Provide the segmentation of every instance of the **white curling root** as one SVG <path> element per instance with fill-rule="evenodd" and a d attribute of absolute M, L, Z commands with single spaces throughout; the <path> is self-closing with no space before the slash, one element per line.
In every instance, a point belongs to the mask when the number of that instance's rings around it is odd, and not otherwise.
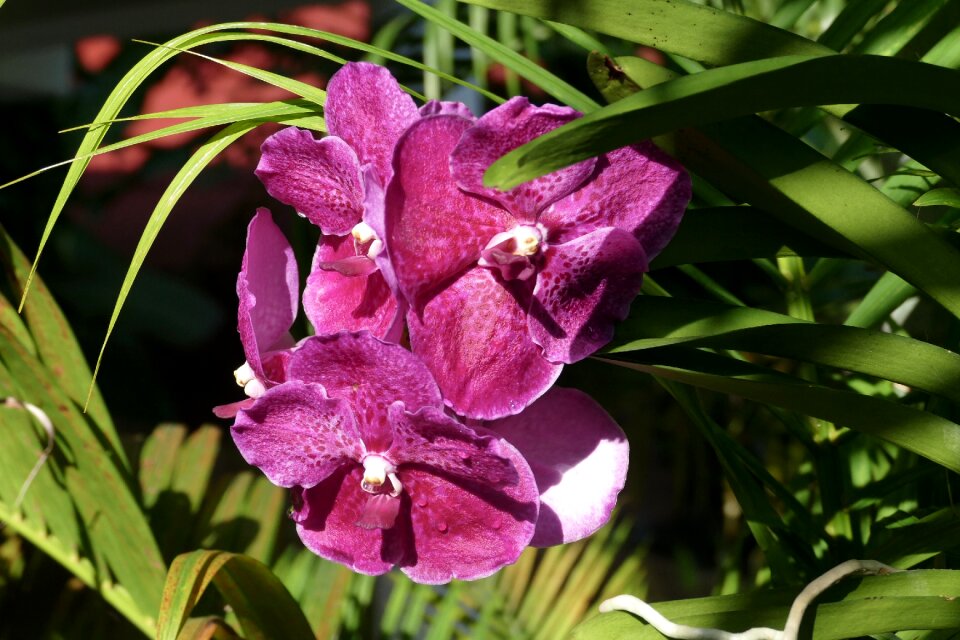
<path fill-rule="evenodd" d="M 44 429 L 47 435 L 47 443 L 27 477 L 24 481 L 13 504 L 14 511 L 18 510 L 28 490 L 52 452 L 55 442 L 55 429 L 49 417 L 42 409 L 28 402 L 22 402 L 12 397 L 8 397 L 3 402 L 4 406 L 23 409 L 30 413 Z"/>
<path fill-rule="evenodd" d="M 831 569 L 808 584 L 795 599 L 792 605 L 783 631 L 764 627 L 755 627 L 739 633 L 732 633 L 717 629 L 694 627 L 673 623 L 642 600 L 633 596 L 621 595 L 607 600 L 600 604 L 599 609 L 601 613 L 619 610 L 634 614 L 647 622 L 665 636 L 679 640 L 797 640 L 804 613 L 810 604 L 825 590 L 843 578 L 853 574 L 866 575 L 882 575 L 902 571 L 873 560 L 848 560 Z"/>

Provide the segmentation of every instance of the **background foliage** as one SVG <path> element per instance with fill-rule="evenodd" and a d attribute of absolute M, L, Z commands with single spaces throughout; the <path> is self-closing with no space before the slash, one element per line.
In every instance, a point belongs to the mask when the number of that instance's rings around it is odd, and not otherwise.
<path fill-rule="evenodd" d="M 293 24 L 241 22 L 205 26 L 154 47 L 126 69 L 87 126 L 57 195 L 32 266 L 4 231 L 0 244 L 5 279 L 0 287 L 0 397 L 17 399 L 0 406 L 0 607 L 0 635 L 8 637 L 102 637 L 217 638 L 392 637 L 593 638 L 658 636 L 627 613 L 595 614 L 597 602 L 618 592 L 677 599 L 657 607 L 679 622 L 738 630 L 755 625 L 782 626 L 791 599 L 805 583 L 846 558 L 873 558 L 911 572 L 844 582 L 822 598 L 804 629 L 816 639 L 895 633 L 901 638 L 949 638 L 960 628 L 959 516 L 953 500 L 960 463 L 960 288 L 960 254 L 956 231 L 960 201 L 960 1 L 783 0 L 701 3 L 672 0 L 472 0 L 468 2 L 397 0 L 402 7 L 372 35 L 371 43 Z M 630 482 L 617 520 L 590 539 L 566 547 L 526 552 L 516 564 L 483 581 L 425 588 L 395 574 L 377 579 L 352 574 L 291 544 L 284 493 L 238 463 L 221 426 L 164 424 L 145 432 L 111 417 L 66 319 L 33 269 L 47 265 L 48 240 L 57 266 L 66 262 L 55 227 L 94 156 L 196 131 L 208 136 L 183 153 L 154 204 L 110 316 L 92 321 L 122 342 L 124 314 L 137 315 L 137 286 L 169 291 L 202 321 L 211 301 L 152 275 L 144 261 L 177 204 L 232 151 L 276 122 L 323 131 L 323 90 L 286 69 L 259 67 L 228 56 L 236 42 L 292 52 L 322 69 L 359 57 L 389 64 L 416 95 L 470 100 L 479 110 L 520 92 L 577 107 L 586 116 L 504 157 L 486 177 L 504 187 L 648 136 L 681 159 L 694 176 L 695 198 L 674 242 L 657 258 L 628 320 L 602 355 L 569 369 L 564 381 L 593 393 L 624 424 L 634 449 Z M 113 135 L 165 62 L 198 56 L 294 97 L 185 107 L 135 117 L 182 119 L 126 138 Z M 229 398 L 229 386 L 193 375 L 193 361 L 174 360 L 159 384 L 200 394 L 208 406 Z M 22 404 L 39 406 L 56 426 L 52 455 L 21 493 L 48 435 Z M 52 614 L 39 620 L 16 611 L 38 597 Z M 150 390 L 134 386 L 118 404 L 135 406 Z M 215 364 L 227 381 L 240 349 Z M 98 352 L 108 373 L 113 339 Z M 295 240 L 306 254 L 314 239 L 302 233 Z M 238 263 L 243 237 L 237 232 L 233 260 Z M 675 515 L 657 520 L 663 502 Z"/>

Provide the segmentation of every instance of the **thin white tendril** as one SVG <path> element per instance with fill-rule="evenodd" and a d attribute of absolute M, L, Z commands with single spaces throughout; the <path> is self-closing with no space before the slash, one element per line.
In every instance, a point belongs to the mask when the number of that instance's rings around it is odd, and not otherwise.
<path fill-rule="evenodd" d="M 23 409 L 30 413 L 44 429 L 47 435 L 47 443 L 27 477 L 23 483 L 13 504 L 13 512 L 17 511 L 25 497 L 28 490 L 52 452 L 55 442 L 55 430 L 51 420 L 43 410 L 33 404 L 20 401 L 12 397 L 8 397 L 3 401 L 4 406 Z"/>
<path fill-rule="evenodd" d="M 793 602 L 783 631 L 764 627 L 755 627 L 739 633 L 732 633 L 717 629 L 694 627 L 673 623 L 642 600 L 633 596 L 621 595 L 607 600 L 600 604 L 599 609 L 601 613 L 619 610 L 634 614 L 647 622 L 665 636 L 679 640 L 797 640 L 804 613 L 810 604 L 825 590 L 843 578 L 853 574 L 866 575 L 882 575 L 902 571 L 873 560 L 848 560 L 831 569 L 808 584 L 798 595 Z"/>

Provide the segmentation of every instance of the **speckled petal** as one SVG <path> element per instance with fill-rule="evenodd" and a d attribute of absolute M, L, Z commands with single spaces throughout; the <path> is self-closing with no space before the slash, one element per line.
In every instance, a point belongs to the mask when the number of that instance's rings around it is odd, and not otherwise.
<path fill-rule="evenodd" d="M 634 234 L 645 250 L 648 260 L 652 260 L 663 248 L 673 236 L 691 196 L 691 185 L 689 176 L 679 163 L 649 141 L 640 144 L 622 148 L 605 155 L 598 162 L 596 175 L 584 187 L 556 203 L 541 215 L 540 222 L 547 227 L 553 242 L 562 243 L 603 227 L 616 227 Z"/>
<path fill-rule="evenodd" d="M 533 106 L 525 97 L 515 97 L 479 118 L 473 127 L 466 131 L 451 155 L 451 172 L 458 185 L 465 190 L 496 200 L 523 222 L 536 222 L 537 214 L 550 204 L 572 192 L 584 182 L 594 169 L 595 159 L 586 160 L 524 184 L 505 192 L 483 186 L 483 173 L 498 159 L 510 151 L 580 116 L 578 112 L 570 108 L 547 104 L 541 107 Z"/>
<path fill-rule="evenodd" d="M 293 380 L 269 389 L 250 407 L 239 411 L 231 431 L 234 440 L 245 461 L 261 469 L 272 483 L 286 487 L 299 486 L 308 487 L 321 482 L 339 467 L 362 458 L 363 450 L 352 411 L 345 400 L 328 397 L 321 386 Z"/>
<path fill-rule="evenodd" d="M 396 174 L 387 191 L 385 215 L 386 244 L 397 280 L 398 288 L 412 305 L 419 309 L 441 286 L 477 261 L 483 248 L 493 236 L 517 225 L 509 213 L 481 199 L 462 192 L 451 179 L 448 166 L 448 155 L 471 122 L 456 116 L 440 115 L 425 118 L 411 126 L 398 143 L 395 159 Z"/>
<path fill-rule="evenodd" d="M 629 445 L 624 433 L 614 421 L 592 398 L 578 390 L 554 387 L 522 413 L 491 423 L 490 428 L 513 444 L 527 460 L 535 476 L 540 493 L 541 506 L 536 532 L 531 544 L 535 546 L 549 546 L 576 541 L 591 534 L 607 522 L 625 482 L 629 458 Z"/>
<path fill-rule="evenodd" d="M 460 102 L 454 101 L 448 101 L 430 100 L 420 107 L 419 112 L 422 117 L 433 115 L 456 115 L 471 120 L 475 120 L 474 114 L 468 106 Z"/>
<path fill-rule="evenodd" d="M 341 138 L 329 136 L 317 141 L 309 131 L 288 127 L 269 137 L 261 146 L 261 159 L 255 172 L 271 196 L 293 207 L 326 234 L 346 235 L 362 217 L 364 192 L 357 155 Z"/>
<path fill-rule="evenodd" d="M 612 339 L 615 324 L 627 316 L 631 302 L 639 292 L 647 263 L 642 247 L 630 233 L 619 229 L 604 228 L 560 245 L 551 245 L 547 251 L 545 268 L 538 274 L 528 318 L 529 331 L 533 341 L 543 347 L 543 356 L 551 362 L 572 363 L 589 356 Z"/>
<path fill-rule="evenodd" d="M 413 548 L 409 520 L 409 497 L 401 494 L 398 518 L 390 529 L 368 528 L 359 525 L 371 495 L 361 490 L 362 468 L 358 465 L 334 475 L 315 487 L 297 492 L 293 517 L 297 524 L 297 532 L 306 547 L 321 557 L 343 564 L 357 572 L 369 575 L 379 575 L 387 572 L 395 565 L 413 562 Z"/>
<path fill-rule="evenodd" d="M 467 272 L 430 300 L 420 316 L 411 310 L 407 315 L 412 350 L 423 360 L 436 379 L 447 402 L 458 414 L 473 418 L 492 419 L 519 412 L 548 389 L 560 373 L 562 366 L 550 363 L 542 357 L 540 348 L 529 337 L 525 308 L 516 300 L 523 292 L 509 289 L 488 269 L 477 267 Z"/>
<path fill-rule="evenodd" d="M 280 230 L 275 224 L 269 211 L 260 207 L 248 227 L 246 248 L 237 282 L 237 292 L 239 300 L 238 317 L 238 328 L 247 361 L 259 379 L 264 379 L 264 371 L 261 362 L 261 355 L 289 341 L 289 330 L 296 316 L 299 296 L 299 275 L 293 250 Z"/>
<path fill-rule="evenodd" d="M 322 236 L 314 257 L 314 267 L 308 278 L 303 297 L 304 311 L 319 336 L 347 331 L 368 330 L 377 337 L 392 342 L 397 342 L 402 334 L 403 313 L 396 298 L 389 288 L 380 272 L 375 270 L 368 275 L 347 276 L 337 271 L 318 268 L 320 263 L 342 261 L 355 256 L 352 237 Z"/>
<path fill-rule="evenodd" d="M 440 409 L 426 407 L 414 413 L 405 410 L 403 403 L 396 402 L 389 409 L 389 418 L 394 431 L 393 443 L 389 454 L 392 461 L 398 465 L 409 463 L 425 466 L 460 478 L 483 483 L 491 487 L 501 489 L 519 482 L 518 471 L 502 447 L 499 439 L 488 434 L 480 434 L 448 416 Z"/>
<path fill-rule="evenodd" d="M 288 374 L 291 378 L 322 384 L 331 398 L 343 398 L 350 404 L 360 425 L 387 423 L 388 406 L 399 400 L 409 407 L 442 407 L 442 400 L 436 383 L 425 366 L 414 354 L 395 344 L 387 344 L 367 332 L 351 333 L 343 332 L 335 335 L 315 336 L 307 339 L 293 355 L 290 362 Z"/>
<path fill-rule="evenodd" d="M 473 580 L 488 576 L 505 565 L 515 562 L 533 535 L 538 512 L 538 494 L 532 473 L 523 458 L 509 444 L 503 443 L 519 473 L 519 483 L 501 490 L 496 490 L 485 484 L 462 481 L 418 467 L 401 468 L 399 476 L 410 497 L 410 519 L 415 552 L 414 561 L 400 567 L 403 572 L 416 582 L 431 584 L 446 583 L 453 579 Z"/>
<path fill-rule="evenodd" d="M 397 82 L 385 67 L 368 63 L 357 62 L 346 64 L 332 76 L 328 84 L 325 111 L 326 122 L 330 133 L 343 139 L 353 148 L 360 160 L 361 165 L 373 164 L 382 184 L 387 184 L 392 174 L 391 161 L 394 146 L 404 130 L 420 116 L 412 98 L 402 90 Z"/>

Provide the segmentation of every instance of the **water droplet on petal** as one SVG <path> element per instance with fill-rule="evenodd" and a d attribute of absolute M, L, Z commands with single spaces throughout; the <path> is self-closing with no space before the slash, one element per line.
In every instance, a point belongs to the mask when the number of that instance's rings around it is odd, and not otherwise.
<path fill-rule="evenodd" d="M 446 522 L 442 521 L 440 521 L 437 525 L 437 530 L 441 533 L 446 533 L 448 530 L 448 526 Z"/>
<path fill-rule="evenodd" d="M 422 495 L 418 497 L 416 501 L 416 505 L 421 508 L 426 506 L 427 505 L 427 501 L 426 497 Z"/>
<path fill-rule="evenodd" d="M 502 525 L 502 517 L 496 516 L 489 521 L 489 525 L 491 529 L 495 530 L 499 530 Z"/>

